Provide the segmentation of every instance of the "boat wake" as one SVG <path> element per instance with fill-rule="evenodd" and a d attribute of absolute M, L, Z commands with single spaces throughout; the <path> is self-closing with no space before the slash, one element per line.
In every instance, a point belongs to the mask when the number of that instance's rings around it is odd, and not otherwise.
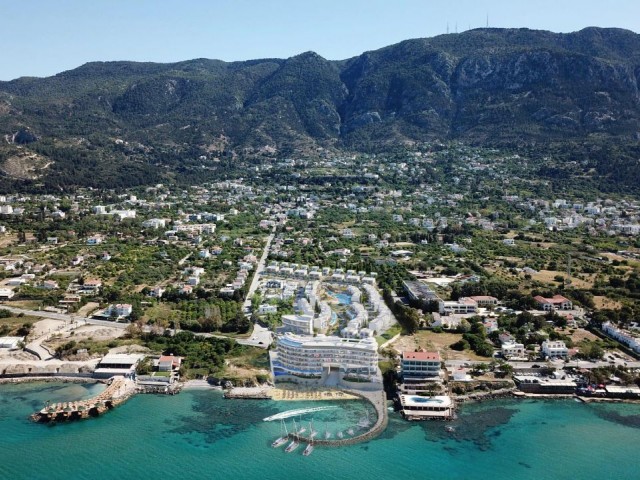
<path fill-rule="evenodd" d="M 316 407 L 303 409 L 299 409 L 291 410 L 283 412 L 264 418 L 263 421 L 267 422 L 284 419 L 297 416 L 304 414 L 322 411 L 338 408 L 337 406 L 324 406 L 322 407 Z"/>

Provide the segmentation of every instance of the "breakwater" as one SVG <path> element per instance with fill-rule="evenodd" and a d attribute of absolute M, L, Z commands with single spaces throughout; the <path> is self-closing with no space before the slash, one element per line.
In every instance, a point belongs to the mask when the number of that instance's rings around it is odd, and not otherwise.
<path fill-rule="evenodd" d="M 376 411 L 377 417 L 376 421 L 370 429 L 363 433 L 350 438 L 336 439 L 313 439 L 294 433 L 288 434 L 289 438 L 308 443 L 313 442 L 314 445 L 319 445 L 331 447 L 337 447 L 351 445 L 368 441 L 380 435 L 386 428 L 388 424 L 388 418 L 385 391 L 384 390 L 367 392 L 357 392 L 349 389 L 348 393 L 369 401 L 374 407 Z"/>

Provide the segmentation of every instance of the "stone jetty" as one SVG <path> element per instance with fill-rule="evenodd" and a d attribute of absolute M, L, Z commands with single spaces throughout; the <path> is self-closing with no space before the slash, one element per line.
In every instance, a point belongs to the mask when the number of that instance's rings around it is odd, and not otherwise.
<path fill-rule="evenodd" d="M 130 379 L 122 377 L 113 377 L 108 386 L 102 393 L 90 399 L 79 401 L 48 404 L 41 410 L 32 414 L 30 418 L 34 421 L 42 423 L 82 419 L 99 416 L 109 410 L 122 403 L 135 393 L 136 389 L 135 382 Z"/>

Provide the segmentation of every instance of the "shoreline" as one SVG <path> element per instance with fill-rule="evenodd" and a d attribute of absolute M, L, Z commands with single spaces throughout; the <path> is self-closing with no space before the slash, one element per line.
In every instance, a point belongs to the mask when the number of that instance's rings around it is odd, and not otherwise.
<path fill-rule="evenodd" d="M 613 403 L 640 404 L 640 399 L 626 398 L 589 397 L 572 394 L 539 394 L 522 392 L 517 390 L 495 392 L 485 392 L 460 396 L 452 396 L 453 400 L 461 406 L 465 404 L 478 403 L 486 401 L 506 399 L 549 400 L 565 400 L 574 399 L 586 404 L 591 403 Z M 306 390 L 284 389 L 273 387 L 259 387 L 263 396 L 239 395 L 225 396 L 230 399 L 259 399 L 281 401 L 311 401 L 342 400 L 358 400 L 358 396 L 347 392 L 338 390 L 312 391 Z M 107 380 L 86 377 L 49 376 L 43 377 L 31 376 L 23 377 L 0 378 L 0 385 L 30 383 L 64 383 L 87 384 L 106 384 Z M 183 390 L 205 390 L 224 391 L 223 387 L 209 384 L 205 381 L 189 380 L 183 384 Z M 238 388 L 248 388 L 246 387 L 234 387 Z"/>

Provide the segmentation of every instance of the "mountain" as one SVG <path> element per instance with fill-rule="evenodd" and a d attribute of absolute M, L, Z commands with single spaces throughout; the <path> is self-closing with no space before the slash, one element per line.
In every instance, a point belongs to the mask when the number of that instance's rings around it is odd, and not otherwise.
<path fill-rule="evenodd" d="M 562 34 L 524 29 L 481 29 L 423 39 L 409 40 L 343 61 L 329 61 L 310 51 L 290 58 L 231 62 L 201 59 L 169 64 L 122 62 L 96 62 L 47 78 L 22 78 L 0 84 L 0 130 L 5 138 L 0 148 L 0 169 L 7 179 L 23 179 L 59 185 L 126 186 L 191 174 L 194 165 L 216 158 L 229 158 L 237 155 L 302 154 L 322 148 L 369 151 L 422 141 L 455 139 L 472 143 L 498 145 L 533 145 L 601 143 L 636 146 L 640 135 L 640 35 L 625 30 L 589 28 L 574 33 Z"/>

